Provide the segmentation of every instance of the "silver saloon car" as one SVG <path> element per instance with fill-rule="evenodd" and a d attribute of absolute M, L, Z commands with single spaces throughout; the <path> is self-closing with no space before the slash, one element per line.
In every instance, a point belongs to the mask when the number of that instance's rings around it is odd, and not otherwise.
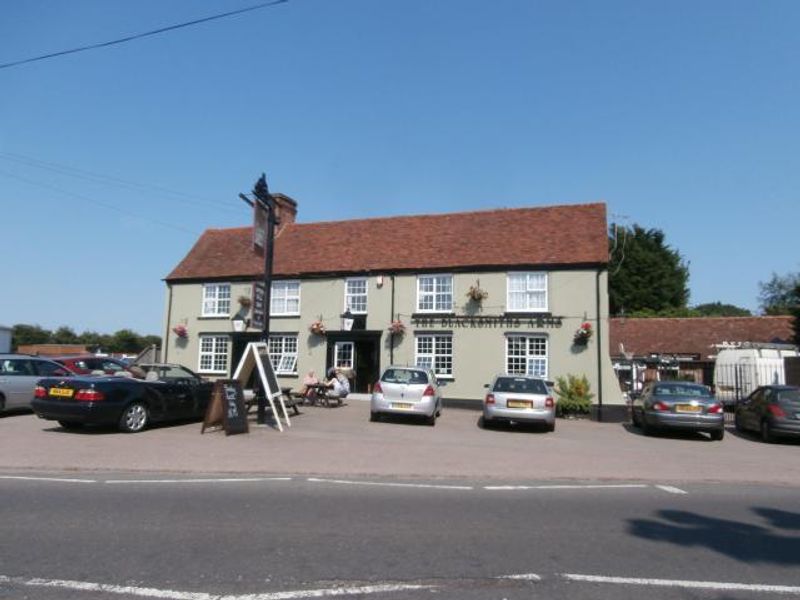
<path fill-rule="evenodd" d="M 724 436 L 724 414 L 722 404 L 715 399 L 709 388 L 703 385 L 684 381 L 658 381 L 647 384 L 641 395 L 634 400 L 632 407 L 632 419 L 634 425 L 640 427 L 645 436 L 660 430 L 685 430 L 709 433 L 712 440 L 722 440 Z"/>
<path fill-rule="evenodd" d="M 539 423 L 545 425 L 550 432 L 555 430 L 555 418 L 556 402 L 546 381 L 532 376 L 510 375 L 497 375 L 488 387 L 488 392 L 484 398 L 483 409 L 483 427 L 490 427 L 499 422 Z"/>
<path fill-rule="evenodd" d="M 382 415 L 415 415 L 423 417 L 428 425 L 435 426 L 436 418 L 441 414 L 442 404 L 440 386 L 433 372 L 429 369 L 420 367 L 392 366 L 386 368 L 373 389 L 370 402 L 370 421 L 378 421 Z"/>

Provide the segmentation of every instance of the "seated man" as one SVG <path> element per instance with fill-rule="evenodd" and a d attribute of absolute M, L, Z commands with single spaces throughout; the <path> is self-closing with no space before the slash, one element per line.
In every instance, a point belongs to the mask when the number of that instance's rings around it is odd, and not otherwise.
<path fill-rule="evenodd" d="M 341 399 L 345 397 L 347 393 L 338 373 L 336 369 L 332 367 L 329 369 L 327 374 L 329 379 L 324 383 L 329 390 L 326 394 L 331 398 Z"/>

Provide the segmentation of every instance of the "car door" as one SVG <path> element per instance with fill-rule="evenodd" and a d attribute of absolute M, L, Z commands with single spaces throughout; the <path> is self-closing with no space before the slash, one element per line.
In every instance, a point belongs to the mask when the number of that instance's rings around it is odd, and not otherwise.
<path fill-rule="evenodd" d="M 758 394 L 760 394 L 762 390 L 759 388 L 740 401 L 739 402 L 736 408 L 739 418 L 740 425 L 745 429 L 757 429 L 758 425 L 753 424 L 757 422 L 754 418 L 754 401 Z"/>
<path fill-rule="evenodd" d="M 0 386 L 6 398 L 5 408 L 23 408 L 30 407 L 36 383 L 39 377 L 36 373 L 31 359 L 25 358 L 11 358 L 0 361 Z"/>

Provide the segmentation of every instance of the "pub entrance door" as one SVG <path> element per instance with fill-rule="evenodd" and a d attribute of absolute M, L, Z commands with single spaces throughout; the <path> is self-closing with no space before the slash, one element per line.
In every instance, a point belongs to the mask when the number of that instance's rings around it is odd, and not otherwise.
<path fill-rule="evenodd" d="M 328 340 L 326 367 L 326 372 L 331 367 L 352 370 L 351 391 L 357 393 L 369 393 L 380 374 L 380 349 L 381 331 L 346 331 L 342 332 L 329 332 L 327 336 Z"/>

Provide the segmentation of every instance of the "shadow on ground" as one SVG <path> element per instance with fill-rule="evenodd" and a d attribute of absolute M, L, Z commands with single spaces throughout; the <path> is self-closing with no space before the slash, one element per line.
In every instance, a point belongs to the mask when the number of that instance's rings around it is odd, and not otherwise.
<path fill-rule="evenodd" d="M 764 520 L 764 525 L 760 525 L 711 517 L 687 511 L 669 510 L 658 511 L 654 519 L 632 519 L 628 522 L 630 534 L 645 539 L 690 547 L 704 547 L 740 561 L 750 563 L 770 563 L 780 565 L 800 565 L 800 537 L 790 534 L 800 530 L 800 513 L 796 513 L 763 507 L 752 507 L 752 511 Z"/>

